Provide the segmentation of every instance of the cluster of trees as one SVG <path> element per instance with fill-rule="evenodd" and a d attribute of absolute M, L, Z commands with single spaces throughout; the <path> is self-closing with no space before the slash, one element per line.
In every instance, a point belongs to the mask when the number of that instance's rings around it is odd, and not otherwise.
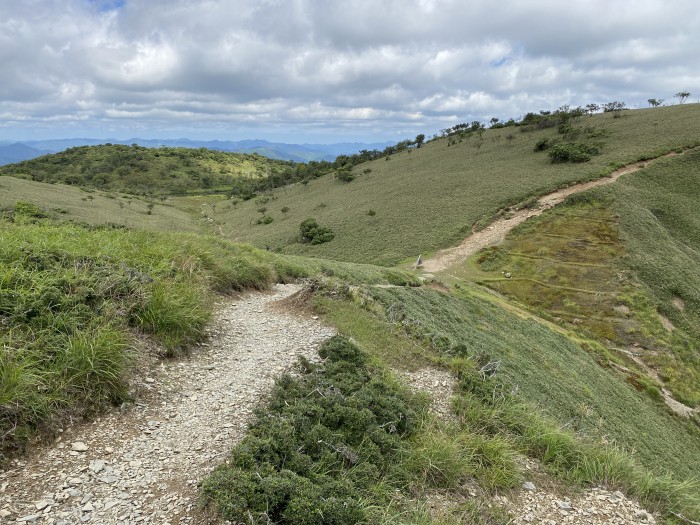
<path fill-rule="evenodd" d="M 48 183 L 61 183 L 91 188 L 149 196 L 161 196 L 203 192 L 225 191 L 242 178 L 256 179 L 279 176 L 293 167 L 296 163 L 269 159 L 256 154 L 251 155 L 217 151 L 205 149 L 175 148 L 148 148 L 137 145 L 106 144 L 70 148 L 62 152 L 10 165 L 0 167 L 0 175 L 8 175 Z"/>

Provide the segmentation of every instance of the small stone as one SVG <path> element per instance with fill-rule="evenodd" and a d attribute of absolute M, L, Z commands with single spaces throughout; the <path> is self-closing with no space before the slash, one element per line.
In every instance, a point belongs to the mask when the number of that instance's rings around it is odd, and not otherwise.
<path fill-rule="evenodd" d="M 84 512 L 91 512 L 95 510 L 94 507 L 91 502 L 86 503 L 81 509 Z"/>
<path fill-rule="evenodd" d="M 37 520 L 37 519 L 42 516 L 38 514 L 36 515 L 27 515 L 23 517 L 18 518 L 16 522 L 32 522 Z"/>
<path fill-rule="evenodd" d="M 73 451 L 80 452 L 84 452 L 88 450 L 88 445 L 83 442 L 79 441 L 78 441 L 71 444 L 71 450 Z"/>
<path fill-rule="evenodd" d="M 102 482 L 108 484 L 112 484 L 119 480 L 116 476 L 110 475 L 112 476 L 104 476 L 98 479 Z"/>
<path fill-rule="evenodd" d="M 53 504 L 53 502 L 49 500 L 41 500 L 35 504 L 37 510 L 43 510 Z"/>
<path fill-rule="evenodd" d="M 527 481 L 522 484 L 522 488 L 525 490 L 532 492 L 536 491 L 536 486 L 531 482 Z"/>
<path fill-rule="evenodd" d="M 155 379 L 150 377 L 146 377 L 145 381 L 148 383 L 154 383 L 155 381 Z"/>
<path fill-rule="evenodd" d="M 91 461 L 89 467 L 91 471 L 97 474 L 103 470 L 104 470 L 106 463 L 104 460 L 93 460 L 95 461 Z"/>
<path fill-rule="evenodd" d="M 566 510 L 571 510 L 572 508 L 571 503 L 567 501 L 558 500 L 554 501 L 559 509 Z"/>
<path fill-rule="evenodd" d="M 1 511 L 0 509 L 0 518 L 2 518 L 9 517 L 11 514 L 11 512 L 6 509 L 2 509 Z"/>

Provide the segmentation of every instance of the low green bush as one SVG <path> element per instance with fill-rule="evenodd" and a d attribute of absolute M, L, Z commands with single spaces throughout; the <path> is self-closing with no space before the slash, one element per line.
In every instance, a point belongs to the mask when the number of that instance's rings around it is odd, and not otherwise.
<path fill-rule="evenodd" d="M 586 162 L 590 160 L 592 155 L 595 155 L 599 153 L 599 149 L 595 146 L 585 144 L 576 142 L 570 142 L 568 143 L 559 143 L 554 145 L 550 148 L 548 154 L 553 164 L 554 163 L 563 163 L 567 162 L 578 163 Z"/>
<path fill-rule="evenodd" d="M 310 218 L 303 221 L 300 225 L 300 231 L 301 241 L 313 244 L 320 244 L 331 241 L 334 237 L 333 231 L 329 228 L 320 226 L 315 219 Z"/>
<path fill-rule="evenodd" d="M 266 407 L 260 409 L 245 438 L 234 448 L 228 461 L 216 469 L 203 485 L 204 496 L 214 504 L 224 518 L 235 522 L 281 524 L 353 524 L 367 522 L 368 510 L 364 501 L 372 499 L 375 485 L 395 468 L 395 461 L 404 446 L 403 442 L 418 431 L 424 408 L 412 395 L 370 366 L 368 356 L 345 338 L 337 336 L 325 342 L 318 354 L 325 360 L 319 366 L 302 360 L 299 377 L 285 376 L 277 381 Z"/>

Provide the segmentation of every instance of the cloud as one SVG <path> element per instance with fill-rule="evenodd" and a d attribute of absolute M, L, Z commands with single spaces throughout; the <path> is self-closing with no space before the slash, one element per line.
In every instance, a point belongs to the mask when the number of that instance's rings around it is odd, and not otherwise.
<path fill-rule="evenodd" d="M 294 136 L 307 134 L 309 139 L 375 139 L 434 132 L 452 119 L 463 121 L 516 117 L 532 110 L 620 99 L 632 106 L 652 97 L 671 99 L 676 90 L 700 90 L 700 74 L 693 66 L 700 43 L 700 15 L 694 2 L 573 0 L 565 3 L 552 0 L 477 2 L 453 0 L 350 0 L 338 3 L 315 0 L 64 0 L 29 0 L 0 3 L 0 63 L 5 81 L 0 85 L 1 138 L 38 131 L 56 135 L 75 131 L 78 122 L 91 134 L 106 129 L 132 136 L 135 129 L 147 134 L 192 131 L 211 138 L 273 137 L 289 129 Z M 73 124 L 64 130 L 62 119 Z"/>

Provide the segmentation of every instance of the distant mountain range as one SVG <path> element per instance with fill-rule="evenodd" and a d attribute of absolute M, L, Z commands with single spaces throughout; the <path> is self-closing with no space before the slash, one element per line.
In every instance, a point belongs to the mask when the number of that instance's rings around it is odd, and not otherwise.
<path fill-rule="evenodd" d="M 259 154 L 272 159 L 302 162 L 325 160 L 332 161 L 339 155 L 356 153 L 362 150 L 382 150 L 395 142 L 370 143 L 348 142 L 329 144 L 297 144 L 275 143 L 263 140 L 222 141 L 218 140 L 208 141 L 201 141 L 186 139 L 145 139 L 135 138 L 126 140 L 76 138 L 72 139 L 56 139 L 13 142 L 0 142 L 0 165 L 13 163 L 38 157 L 42 155 L 59 152 L 72 147 L 105 144 L 136 144 L 146 147 L 155 148 L 163 146 L 172 147 L 201 148 L 240 153 Z"/>

